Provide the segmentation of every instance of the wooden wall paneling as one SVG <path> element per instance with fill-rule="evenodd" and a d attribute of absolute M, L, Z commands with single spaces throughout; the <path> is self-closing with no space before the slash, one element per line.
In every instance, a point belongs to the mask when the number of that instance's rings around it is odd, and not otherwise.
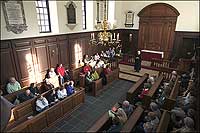
<path fill-rule="evenodd" d="M 18 76 L 20 80 L 21 78 L 21 85 L 23 86 L 27 86 L 31 84 L 29 83 L 35 82 L 35 73 L 33 60 L 33 56 L 32 45 L 31 40 L 27 40 L 25 39 L 24 41 L 18 40 L 12 42 L 12 43 L 14 46 L 14 54 L 16 65 Z"/>
<path fill-rule="evenodd" d="M 35 67 L 37 76 L 36 77 L 37 82 L 41 82 L 41 80 L 45 78 L 46 71 L 48 70 L 48 55 L 46 51 L 48 51 L 45 49 L 47 49 L 45 45 L 42 46 L 42 45 L 38 46 L 35 46 L 35 52 L 36 60 Z"/>
<path fill-rule="evenodd" d="M 59 56 L 58 55 L 58 45 L 55 43 L 50 43 L 52 44 L 48 44 L 48 52 L 49 60 L 50 61 L 49 64 L 50 62 L 49 66 L 50 64 L 49 68 L 53 67 L 54 69 L 58 63 Z"/>
<path fill-rule="evenodd" d="M 13 54 L 11 46 L 11 41 L 1 41 L 0 49 L 1 63 L 1 76 L 0 83 L 1 85 L 5 85 L 11 76 L 14 76 L 18 81 L 19 79 L 16 72 L 16 66 L 14 60 Z"/>
<path fill-rule="evenodd" d="M 58 37 L 58 41 L 59 55 L 59 63 L 62 63 L 64 67 L 69 68 L 70 66 L 70 50 L 68 42 L 68 39 L 66 35 L 64 36 Z"/>

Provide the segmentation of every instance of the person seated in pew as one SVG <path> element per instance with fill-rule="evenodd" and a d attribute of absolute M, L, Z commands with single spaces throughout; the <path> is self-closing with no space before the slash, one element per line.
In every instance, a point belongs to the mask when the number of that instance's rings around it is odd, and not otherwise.
<path fill-rule="evenodd" d="M 19 82 L 17 81 L 16 80 L 14 77 L 11 77 L 9 80 L 9 82 L 6 87 L 6 89 L 9 94 L 15 92 L 19 90 L 21 90 L 21 86 Z"/>
<path fill-rule="evenodd" d="M 184 124 L 181 128 L 175 129 L 171 132 L 182 132 L 180 133 L 184 132 L 186 133 L 191 132 L 195 132 L 194 127 L 195 123 L 194 125 L 194 120 L 193 119 L 189 117 L 186 117 L 183 119 L 184 123 Z"/>
<path fill-rule="evenodd" d="M 148 85 L 147 83 L 144 83 L 144 87 L 141 93 L 142 94 L 140 94 L 137 96 L 141 99 L 143 99 L 145 94 L 148 94 L 149 90 Z"/>
<path fill-rule="evenodd" d="M 105 70 L 103 70 L 105 74 L 106 75 L 112 73 L 112 70 L 109 63 L 108 65 L 107 63 L 106 68 L 103 69 Z"/>
<path fill-rule="evenodd" d="M 92 85 L 91 87 L 93 80 L 90 72 L 89 70 L 86 74 L 85 78 L 86 92 L 91 91 L 91 89 Z"/>
<path fill-rule="evenodd" d="M 130 117 L 131 113 L 132 115 L 133 110 L 135 107 L 135 106 L 131 104 L 126 100 L 124 102 L 123 100 L 122 107 L 122 108 L 125 112 L 128 117 Z"/>
<path fill-rule="evenodd" d="M 55 88 L 59 87 L 59 83 L 58 74 L 57 76 L 54 70 L 54 68 L 51 68 L 48 74 L 49 74 L 45 80 L 46 84 L 50 86 L 52 87 L 50 88 Z"/>
<path fill-rule="evenodd" d="M 69 96 L 73 94 L 74 92 L 75 94 L 74 86 L 74 82 L 72 81 L 70 81 L 69 84 L 66 84 L 65 87 L 67 91 L 67 96 Z"/>
<path fill-rule="evenodd" d="M 60 100 L 65 99 L 63 98 L 67 97 L 67 92 L 63 85 L 58 89 L 57 93 L 59 101 Z"/>
<path fill-rule="evenodd" d="M 85 75 L 88 71 L 91 71 L 91 68 L 88 63 L 85 63 L 84 68 L 83 66 L 83 71 Z"/>
<path fill-rule="evenodd" d="M 51 89 L 49 96 L 48 94 L 47 99 L 50 107 L 51 106 L 55 104 L 55 103 L 59 101 L 58 98 L 57 94 L 55 93 L 57 93 L 54 88 L 52 91 Z"/>
<path fill-rule="evenodd" d="M 91 73 L 91 77 L 93 81 L 95 81 L 99 79 L 99 75 L 95 69 L 92 69 Z"/>
<path fill-rule="evenodd" d="M 150 106 L 151 111 L 155 113 L 158 117 L 159 119 L 161 116 L 161 112 L 158 105 L 154 102 L 152 102 L 151 101 Z"/>
<path fill-rule="evenodd" d="M 159 119 L 156 113 L 154 112 L 149 112 L 147 116 L 145 118 L 146 122 L 150 122 L 151 126 L 152 124 L 151 132 L 155 132 L 159 123 L 160 120 Z M 143 124 L 143 126 L 144 126 L 144 125 Z"/>
<path fill-rule="evenodd" d="M 120 131 L 122 127 L 122 124 L 121 126 L 120 121 L 118 117 L 114 117 L 112 120 L 112 124 L 108 130 L 104 132 L 120 132 Z"/>
<path fill-rule="evenodd" d="M 41 95 L 39 95 L 36 101 L 36 109 L 37 113 L 41 113 L 42 112 L 48 108 L 49 108 L 49 104 L 46 98 Z"/>
<path fill-rule="evenodd" d="M 88 55 L 87 54 L 83 56 L 83 63 L 85 64 L 89 64 L 90 60 Z"/>
<path fill-rule="evenodd" d="M 108 50 L 104 53 L 106 53 L 106 57 L 110 58 L 110 51 Z"/>
<path fill-rule="evenodd" d="M 102 85 L 106 85 L 107 83 L 107 78 L 105 73 L 104 72 L 103 70 L 100 74 L 100 78 L 102 78 Z M 103 63 L 102 68 L 104 71 L 104 66 L 105 66 Z"/>
<path fill-rule="evenodd" d="M 172 123 L 170 123 L 174 126 L 173 127 L 177 128 L 181 128 L 183 125 L 183 120 L 186 116 L 185 112 L 180 108 L 175 107 L 175 108 L 171 110 L 171 119 Z"/>
<path fill-rule="evenodd" d="M 103 57 L 107 57 L 107 54 L 103 51 L 102 50 L 100 56 Z"/>
<path fill-rule="evenodd" d="M 36 83 L 31 83 L 29 89 L 32 94 L 36 96 L 39 94 L 39 91 L 37 87 Z"/>
<path fill-rule="evenodd" d="M 17 99 L 18 99 L 20 103 L 22 103 L 28 100 L 33 98 L 34 96 L 28 88 L 24 93 L 19 94 Z"/>
<path fill-rule="evenodd" d="M 94 56 L 94 59 L 95 61 L 100 60 L 100 57 L 98 53 L 97 52 Z"/>
<path fill-rule="evenodd" d="M 181 75 L 181 82 L 180 87 L 183 88 L 179 91 L 185 91 L 187 89 L 190 78 L 190 75 L 188 73 L 184 73 L 186 74 Z"/>
<path fill-rule="evenodd" d="M 169 97 L 171 90 L 170 86 L 169 88 L 169 83 L 164 83 L 164 84 L 163 88 L 159 89 L 159 90 L 161 94 L 157 100 L 156 98 L 156 101 L 161 107 L 164 103 L 165 99 Z"/>
<path fill-rule="evenodd" d="M 97 60 L 96 65 L 95 63 L 95 68 L 99 68 L 103 66 L 104 65 L 104 61 L 102 60 Z"/>
<path fill-rule="evenodd" d="M 149 76 L 149 78 L 148 79 L 152 86 L 155 82 L 155 80 L 153 76 Z"/>
<path fill-rule="evenodd" d="M 112 120 L 116 117 L 118 118 L 121 125 L 123 125 L 127 120 L 128 119 L 126 114 L 124 110 L 121 108 L 112 107 L 112 108 L 113 109 L 108 111 L 109 115 L 110 118 L 111 116 Z"/>
<path fill-rule="evenodd" d="M 187 114 L 187 116 L 193 119 L 195 119 L 195 116 L 196 112 L 193 108 L 189 108 L 191 109 L 188 109 Z"/>

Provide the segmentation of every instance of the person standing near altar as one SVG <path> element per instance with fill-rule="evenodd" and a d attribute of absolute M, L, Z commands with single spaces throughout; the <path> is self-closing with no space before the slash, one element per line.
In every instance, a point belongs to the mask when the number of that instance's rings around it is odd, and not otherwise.
<path fill-rule="evenodd" d="M 134 68 L 136 72 L 139 72 L 141 69 L 141 52 L 139 51 L 138 50 L 135 58 L 135 63 Z"/>

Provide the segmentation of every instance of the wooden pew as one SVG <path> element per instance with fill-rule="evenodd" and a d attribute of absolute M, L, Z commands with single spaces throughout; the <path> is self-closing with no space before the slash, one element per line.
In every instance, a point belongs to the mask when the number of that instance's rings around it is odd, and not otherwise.
<path fill-rule="evenodd" d="M 87 132 L 101 132 L 109 128 L 112 123 L 112 119 L 110 118 L 109 117 L 108 111 L 104 113 L 92 126 L 92 127 L 89 128 Z M 119 106 L 119 105 L 117 102 L 114 106 L 118 108 Z"/>
<path fill-rule="evenodd" d="M 135 126 L 137 122 L 141 116 L 144 111 L 144 109 L 140 106 L 138 106 L 131 115 L 125 124 L 122 128 L 120 132 L 131 132 Z"/>
<path fill-rule="evenodd" d="M 150 105 L 151 100 L 153 97 L 155 93 L 159 87 L 162 82 L 164 78 L 163 74 L 162 76 L 161 74 L 157 79 L 156 81 L 152 86 L 149 91 L 147 95 L 144 95 L 143 101 L 143 105 L 146 107 L 148 107 L 149 103 Z"/>
<path fill-rule="evenodd" d="M 159 124 L 156 130 L 157 133 L 166 132 L 167 132 L 168 125 L 170 121 L 170 112 L 166 111 L 168 110 L 163 110 L 162 116 L 161 116 Z"/>
<path fill-rule="evenodd" d="M 19 94 L 24 93 L 28 88 L 29 90 L 29 86 L 26 86 L 22 88 L 22 89 L 12 93 L 5 95 L 4 98 L 5 98 L 12 103 L 13 103 Z M 37 88 L 40 90 L 38 91 L 42 91 L 40 89 L 42 83 L 38 83 L 37 86 Z"/>
<path fill-rule="evenodd" d="M 174 86 L 171 91 L 170 96 L 167 98 L 166 99 L 162 107 L 164 109 L 170 111 L 174 106 L 176 102 L 176 97 L 178 96 L 180 84 L 179 77 L 181 76 L 178 76 L 175 82 Z"/>
<path fill-rule="evenodd" d="M 80 106 L 80 104 L 84 102 L 85 96 L 84 88 L 80 88 L 76 93 L 71 95 L 72 96 L 67 97 L 61 101 L 60 101 L 56 104 L 52 106 L 46 110 L 34 116 L 33 117 L 33 118 L 27 120 L 27 119 L 19 124 L 19 123 L 14 126 L 12 125 L 8 126 L 7 129 L 8 132 L 20 132 L 24 131 L 29 132 L 38 132 L 42 130 L 47 127 L 51 126 L 54 122 L 68 114 L 75 109 Z"/>
<path fill-rule="evenodd" d="M 134 97 L 136 97 L 136 96 L 141 89 L 143 88 L 143 84 L 147 81 L 148 77 L 148 75 L 146 72 L 133 86 L 129 89 L 127 93 L 126 98 L 131 104 L 132 102 Z"/>

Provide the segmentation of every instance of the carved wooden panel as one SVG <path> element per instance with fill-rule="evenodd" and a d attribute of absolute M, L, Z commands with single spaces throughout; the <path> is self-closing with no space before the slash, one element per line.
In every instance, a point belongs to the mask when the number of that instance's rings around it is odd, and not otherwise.
<path fill-rule="evenodd" d="M 9 49 L 5 49 L 7 50 L 2 50 L 0 51 L 1 61 L 1 77 L 0 84 L 6 84 L 6 83 L 9 78 L 9 77 L 13 76 L 17 78 L 17 75 L 15 73 L 15 69 L 16 69 L 12 55 L 12 51 Z"/>
<path fill-rule="evenodd" d="M 50 68 L 53 67 L 55 68 L 58 63 L 58 49 L 57 44 L 52 44 L 48 45 L 48 51 L 50 64 Z"/>
<path fill-rule="evenodd" d="M 67 113 L 73 109 L 73 106 L 72 97 L 71 97 L 67 98 L 67 99 L 63 101 L 62 106 L 63 114 Z"/>
<path fill-rule="evenodd" d="M 69 46 L 67 42 L 68 41 L 60 41 L 59 44 L 59 49 L 60 59 L 60 63 L 61 63 L 64 65 L 62 66 L 69 67 L 70 58 L 69 55 L 70 57 L 69 53 L 70 49 L 69 51 Z"/>
<path fill-rule="evenodd" d="M 56 105 L 47 112 L 47 121 L 49 127 L 50 125 L 51 124 L 61 117 L 62 115 L 62 111 L 61 104 L 58 104 Z"/>
<path fill-rule="evenodd" d="M 48 68 L 48 63 L 47 56 L 48 58 L 46 48 L 45 46 L 37 46 L 39 47 L 35 47 L 35 53 L 37 61 L 38 66 L 39 68 L 39 72 L 43 72 L 47 70 Z"/>
<path fill-rule="evenodd" d="M 40 113 L 42 114 L 39 114 L 35 117 L 34 118 L 31 122 L 31 125 L 30 125 L 32 133 L 33 132 L 38 132 L 47 127 L 47 125 L 46 114 L 44 113 Z"/>
<path fill-rule="evenodd" d="M 19 48 L 21 49 L 16 49 L 16 60 L 18 68 L 18 72 L 19 76 L 20 77 L 22 82 L 22 86 L 24 86 L 28 85 L 33 82 L 35 82 L 35 78 L 34 65 L 33 61 L 32 52 L 31 48 Z"/>

